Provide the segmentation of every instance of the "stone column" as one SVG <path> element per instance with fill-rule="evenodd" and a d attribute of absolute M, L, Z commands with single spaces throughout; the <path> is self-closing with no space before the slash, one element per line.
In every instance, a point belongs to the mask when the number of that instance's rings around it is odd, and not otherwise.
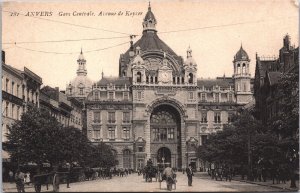
<path fill-rule="evenodd" d="M 183 119 L 181 119 L 181 149 L 182 163 L 182 167 L 186 167 L 186 163 L 187 165 L 186 161 L 187 157 L 186 159 L 186 132 L 185 123 Z"/>
<path fill-rule="evenodd" d="M 150 116 L 148 116 L 147 121 L 145 124 L 145 138 L 146 142 L 145 147 L 145 151 L 147 156 L 146 157 L 147 160 L 151 158 L 150 144 L 151 140 L 150 133 Z"/>

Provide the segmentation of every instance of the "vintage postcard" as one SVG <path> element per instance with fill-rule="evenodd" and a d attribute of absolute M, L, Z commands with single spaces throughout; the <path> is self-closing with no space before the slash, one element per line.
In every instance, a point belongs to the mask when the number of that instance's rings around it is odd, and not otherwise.
<path fill-rule="evenodd" d="M 102 0 L 76 1 L 25 1 L 5 1 L 1 3 L 2 31 L 2 185 L 3 192 L 135 192 L 178 191 L 182 192 L 281 191 L 297 191 L 299 186 L 299 2 L 295 0 L 276 0 L 272 1 L 258 0 L 178 0 L 147 0 L 106 1 Z"/>

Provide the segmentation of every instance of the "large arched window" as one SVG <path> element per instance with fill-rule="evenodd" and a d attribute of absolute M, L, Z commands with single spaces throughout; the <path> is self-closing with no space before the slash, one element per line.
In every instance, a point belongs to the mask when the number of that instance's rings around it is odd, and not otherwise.
<path fill-rule="evenodd" d="M 141 72 L 137 72 L 137 82 L 140 83 L 141 81 L 142 76 Z"/>
<path fill-rule="evenodd" d="M 125 149 L 123 152 L 123 168 L 126 169 L 124 168 L 130 169 L 131 167 L 131 161 L 130 156 L 131 158 L 131 153 L 129 149 Z"/>
<path fill-rule="evenodd" d="M 188 80 L 189 83 L 193 83 L 193 74 L 191 73 L 189 73 Z"/>

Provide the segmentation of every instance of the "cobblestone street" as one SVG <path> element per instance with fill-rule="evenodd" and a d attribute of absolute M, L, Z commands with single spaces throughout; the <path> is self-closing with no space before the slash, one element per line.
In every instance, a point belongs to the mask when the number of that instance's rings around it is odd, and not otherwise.
<path fill-rule="evenodd" d="M 109 192 L 113 191 L 138 192 L 144 191 L 145 192 L 162 192 L 167 191 L 165 182 L 161 183 L 161 190 L 159 186 L 159 182 L 155 182 L 155 178 L 152 183 L 146 183 L 142 176 L 138 176 L 136 173 L 130 175 L 126 177 L 120 177 L 116 176 L 109 180 L 98 179 L 98 180 L 89 181 L 74 183 L 70 184 L 70 188 L 66 188 L 66 184 L 60 184 L 60 192 Z M 233 192 L 244 191 L 250 192 L 248 191 L 284 191 L 283 189 L 260 185 L 243 182 L 235 181 L 228 182 L 224 181 L 219 181 L 211 180 L 206 173 L 196 173 L 193 179 L 193 186 L 191 187 L 187 186 L 187 179 L 186 175 L 178 172 L 177 175 L 177 186 L 175 191 L 181 192 L 210 191 L 218 192 L 223 191 L 229 191 Z M 16 190 L 14 184 L 5 183 L 3 186 L 5 192 L 15 192 Z M 44 191 L 51 192 L 52 190 L 52 186 L 49 186 L 49 190 L 47 191 L 45 186 L 43 186 L 41 191 L 46 192 Z M 27 192 L 35 190 L 31 187 L 27 187 L 26 190 Z"/>

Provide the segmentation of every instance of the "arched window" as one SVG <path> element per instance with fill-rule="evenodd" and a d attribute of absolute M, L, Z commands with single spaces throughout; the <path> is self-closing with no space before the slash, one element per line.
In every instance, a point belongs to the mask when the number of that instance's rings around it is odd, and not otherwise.
<path fill-rule="evenodd" d="M 177 77 L 177 84 L 180 84 L 180 77 Z"/>
<path fill-rule="evenodd" d="M 241 73 L 241 69 L 240 64 L 237 64 L 237 74 L 240 74 Z"/>
<path fill-rule="evenodd" d="M 153 76 L 151 76 L 151 77 L 150 80 L 151 78 L 151 83 L 153 83 Z"/>
<path fill-rule="evenodd" d="M 142 76 L 141 72 L 137 72 L 137 82 L 140 83 L 141 81 Z"/>
<path fill-rule="evenodd" d="M 191 73 L 189 73 L 188 80 L 189 83 L 193 83 L 193 74 Z"/>
<path fill-rule="evenodd" d="M 126 75 L 126 70 L 123 70 L 123 77 L 127 76 Z"/>
<path fill-rule="evenodd" d="M 247 64 L 243 63 L 242 68 L 242 74 L 246 74 L 246 65 Z"/>
<path fill-rule="evenodd" d="M 182 77 L 182 83 L 184 83 L 184 77 Z"/>
<path fill-rule="evenodd" d="M 123 168 L 126 169 L 124 168 L 130 169 L 131 167 L 131 161 L 130 156 L 131 158 L 131 153 L 129 149 L 125 149 L 123 152 Z"/>

